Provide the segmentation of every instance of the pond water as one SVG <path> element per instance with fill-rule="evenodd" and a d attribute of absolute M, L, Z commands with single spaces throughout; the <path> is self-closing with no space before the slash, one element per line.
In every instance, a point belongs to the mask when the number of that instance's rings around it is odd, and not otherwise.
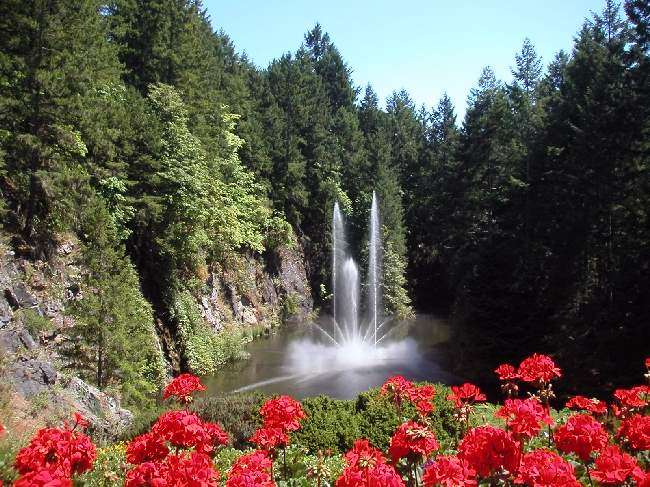
<path fill-rule="evenodd" d="M 444 348 L 450 337 L 449 325 L 445 320 L 434 316 L 420 315 L 414 319 L 394 325 L 385 340 L 375 348 L 369 345 L 334 346 L 317 327 L 327 327 L 327 317 L 314 324 L 282 328 L 269 337 L 256 340 L 247 346 L 250 359 L 235 363 L 220 371 L 218 375 L 204 379 L 210 395 L 255 390 L 271 394 L 287 394 L 300 398 L 324 394 L 335 398 L 348 399 L 356 397 L 358 393 L 380 385 L 390 376 L 400 374 L 411 380 L 438 382 L 453 384 L 459 382 L 457 378 L 442 366 L 449 361 Z"/>

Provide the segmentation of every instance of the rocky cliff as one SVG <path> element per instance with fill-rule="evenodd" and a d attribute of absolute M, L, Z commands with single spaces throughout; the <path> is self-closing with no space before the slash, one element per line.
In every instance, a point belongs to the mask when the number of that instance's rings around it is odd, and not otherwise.
<path fill-rule="evenodd" d="M 75 376 L 75 366 L 66 357 L 65 351 L 74 339 L 67 333 L 74 321 L 66 312 L 66 306 L 79 295 L 81 277 L 85 271 L 79 264 L 79 248 L 74 238 L 64 240 L 58 246 L 54 257 L 48 261 L 32 260 L 18 256 L 11 248 L 8 236 L 0 233 L 0 383 L 0 413 L 12 416 L 8 422 L 38 425 L 68 417 L 72 411 L 79 411 L 87 417 L 97 432 L 108 436 L 117 434 L 131 422 L 131 413 L 121 408 L 118 401 Z M 298 245 L 280 248 L 265 255 L 241 255 L 236 261 L 215 266 L 207 274 L 202 291 L 196 298 L 196 308 L 207 324 L 217 332 L 229 324 L 258 330 L 282 323 L 296 323 L 305 320 L 312 311 L 312 300 L 304 266 L 302 253 Z M 171 334 L 165 332 L 165 323 L 159 323 L 160 337 L 173 369 L 179 365 L 178 349 Z"/>

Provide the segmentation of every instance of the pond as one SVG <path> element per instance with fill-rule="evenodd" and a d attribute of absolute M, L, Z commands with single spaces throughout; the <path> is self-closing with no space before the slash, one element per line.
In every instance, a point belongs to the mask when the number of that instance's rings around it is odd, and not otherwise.
<path fill-rule="evenodd" d="M 316 323 L 281 328 L 269 337 L 252 341 L 247 348 L 251 359 L 232 364 L 220 371 L 218 375 L 205 379 L 209 394 L 219 394 L 255 390 L 270 394 L 288 394 L 298 399 L 323 394 L 336 398 L 347 399 L 356 397 L 358 393 L 380 385 L 390 376 L 400 374 L 411 380 L 455 384 L 459 380 L 442 365 L 449 362 L 444 345 L 449 342 L 450 332 L 449 325 L 445 319 L 426 315 L 419 315 L 414 319 L 394 325 L 386 339 L 375 348 L 369 345 L 360 347 L 334 346 L 318 328 L 326 326 L 326 318 Z"/>

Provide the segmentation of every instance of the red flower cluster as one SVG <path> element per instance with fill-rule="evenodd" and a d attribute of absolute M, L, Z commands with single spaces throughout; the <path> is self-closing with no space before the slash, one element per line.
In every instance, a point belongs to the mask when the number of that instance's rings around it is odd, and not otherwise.
<path fill-rule="evenodd" d="M 514 440 L 510 434 L 503 430 L 489 426 L 481 426 L 472 429 L 464 436 L 459 445 L 459 457 L 467 461 L 470 467 L 476 471 L 479 476 L 486 477 L 504 470 L 511 473 L 517 472 L 521 453 L 519 443 Z"/>
<path fill-rule="evenodd" d="M 549 356 L 535 353 L 531 356 L 523 360 L 519 366 L 517 374 L 522 381 L 530 383 L 538 383 L 545 384 L 556 378 L 562 377 L 561 371 Z"/>
<path fill-rule="evenodd" d="M 53 470 L 42 470 L 35 472 L 31 472 L 20 477 L 13 485 L 15 487 L 73 487 L 72 480 L 61 469 L 57 469 Z"/>
<path fill-rule="evenodd" d="M 421 386 L 414 386 L 409 395 L 409 398 L 416 408 L 417 410 L 422 416 L 426 416 L 433 412 L 434 408 L 433 402 L 432 402 L 435 395 L 435 387 L 432 385 L 423 385 Z"/>
<path fill-rule="evenodd" d="M 228 478 L 226 482 L 226 487 L 275 487 L 275 483 L 272 477 L 272 462 L 267 452 L 258 450 L 240 457 L 236 460 L 228 474 Z"/>
<path fill-rule="evenodd" d="M 514 381 L 519 379 L 519 376 L 515 367 L 509 364 L 500 364 L 494 371 L 497 375 L 500 381 Z"/>
<path fill-rule="evenodd" d="M 158 435 L 149 432 L 133 438 L 127 446 L 126 453 L 126 458 L 129 463 L 134 465 L 149 462 L 154 462 L 163 460 L 169 454 L 169 450 L 167 446 L 164 438 Z"/>
<path fill-rule="evenodd" d="M 601 424 L 591 416 L 587 414 L 579 414 L 571 416 L 566 423 L 555 431 L 554 439 L 557 447 L 562 453 L 575 453 L 582 461 L 587 462 L 593 452 L 597 452 L 603 449 L 607 443 L 609 438 L 607 433 Z"/>
<path fill-rule="evenodd" d="M 417 386 L 400 375 L 389 378 L 383 385 L 380 390 L 381 395 L 390 397 L 397 407 L 399 408 L 403 402 L 410 401 L 422 416 L 426 416 L 434 411 L 433 400 L 435 393 L 435 387 L 432 385 L 427 385 Z"/>
<path fill-rule="evenodd" d="M 573 466 L 556 453 L 548 450 L 540 449 L 542 450 L 535 450 L 523 456 L 515 483 L 529 486 L 540 487 L 580 487 L 581 485 L 576 478 Z"/>
<path fill-rule="evenodd" d="M 650 402 L 650 386 L 636 386 L 629 389 L 617 389 L 614 393 L 614 398 L 619 402 L 611 407 L 615 415 L 620 418 L 624 418 L 646 407 Z"/>
<path fill-rule="evenodd" d="M 454 402 L 455 406 L 459 408 L 467 404 L 472 404 L 476 402 L 482 402 L 486 401 L 486 397 L 477 386 L 470 383 L 466 383 L 461 386 L 451 386 L 452 392 L 447 397 L 448 400 Z"/>
<path fill-rule="evenodd" d="M 151 429 L 151 434 L 164 440 L 176 447 L 186 448 L 190 448 L 194 447 L 197 451 L 208 454 L 219 446 L 227 444 L 229 440 L 228 434 L 223 431 L 220 426 L 216 424 L 203 422 L 196 414 L 183 410 L 169 411 L 161 415 Z"/>
<path fill-rule="evenodd" d="M 398 375 L 389 378 L 382 386 L 380 390 L 381 395 L 388 396 L 398 407 L 404 401 L 409 400 L 413 384 L 402 376 Z"/>
<path fill-rule="evenodd" d="M 552 420 L 545 408 L 535 398 L 523 399 L 507 399 L 502 407 L 497 411 L 496 416 L 504 418 L 509 429 L 517 440 L 529 439 L 538 434 L 543 424 L 548 425 L 552 424 Z"/>
<path fill-rule="evenodd" d="M 260 409 L 260 413 L 264 421 L 265 426 L 270 427 L 280 428 L 288 432 L 300 429 L 300 421 L 306 417 L 306 416 L 299 401 L 285 395 L 276 397 L 265 402 Z"/>
<path fill-rule="evenodd" d="M 359 439 L 354 442 L 353 449 L 346 453 L 346 467 L 341 475 L 336 482 L 336 487 L 405 487 L 403 481 L 392 466 L 386 464 L 386 460 L 380 451 L 370 446 L 367 440 L 363 440 Z"/>
<path fill-rule="evenodd" d="M 125 487 L 143 487 L 147 486 L 158 487 L 186 486 L 214 487 L 218 485 L 219 474 L 214 468 L 209 455 L 219 446 L 227 444 L 229 437 L 217 424 L 204 422 L 196 415 L 185 410 L 166 412 L 159 417 L 149 432 L 136 437 L 127 445 L 126 456 L 128 462 L 135 466 L 127 474 Z M 170 454 L 169 444 L 176 449 L 177 454 Z M 178 449 L 194 449 L 191 451 L 178 451 Z"/>
<path fill-rule="evenodd" d="M 429 487 L 441 486 L 446 487 L 473 487 L 477 486 L 476 473 L 465 460 L 455 456 L 438 456 L 435 461 L 426 466 L 423 478 L 424 486 Z"/>
<path fill-rule="evenodd" d="M 567 408 L 575 410 L 584 410 L 596 415 L 603 415 L 607 413 L 607 404 L 603 401 L 593 398 L 588 398 L 584 396 L 578 395 L 569 399 L 566 404 Z"/>
<path fill-rule="evenodd" d="M 288 396 L 279 396 L 265 402 L 260 409 L 260 415 L 264 418 L 263 426 L 257 430 L 255 432 L 249 440 L 262 449 L 270 452 L 279 447 L 285 447 L 289 442 L 289 438 L 288 433 L 297 430 L 301 427 L 300 423 L 306 416 L 300 403 L 294 399 Z"/>
<path fill-rule="evenodd" d="M 289 436 L 282 428 L 263 427 L 256 430 L 249 440 L 260 449 L 267 451 L 272 451 L 279 447 L 287 446 L 289 442 Z"/>
<path fill-rule="evenodd" d="M 431 453 L 439 448 L 437 441 L 434 434 L 429 428 L 414 421 L 409 421 L 399 426 L 393 435 L 390 442 L 389 453 L 394 463 L 397 463 L 401 458 L 408 457 L 415 459 L 427 458 Z"/>
<path fill-rule="evenodd" d="M 622 421 L 616 436 L 618 439 L 622 439 L 628 445 L 630 449 L 638 451 L 650 450 L 650 416 L 643 416 L 636 414 Z"/>
<path fill-rule="evenodd" d="M 184 404 L 189 404 L 192 400 L 192 394 L 198 391 L 204 391 L 206 390 L 205 386 L 201 383 L 200 379 L 192 374 L 184 373 L 175 378 L 164 388 L 163 395 L 163 399 L 167 399 L 173 397 L 180 402 Z"/>
<path fill-rule="evenodd" d="M 602 485 L 621 485 L 629 479 L 639 479 L 644 477 L 644 473 L 640 468 L 634 458 L 620 450 L 620 448 L 614 445 L 610 445 L 603 449 L 595 462 L 595 467 L 591 472 L 591 477 L 596 480 Z"/>
<path fill-rule="evenodd" d="M 215 469 L 209 456 L 196 450 L 190 453 L 186 452 L 167 456 L 163 461 L 141 463 L 127 473 L 124 487 L 175 487 L 186 486 L 209 487 L 219 487 L 219 472 Z"/>
<path fill-rule="evenodd" d="M 71 477 L 75 474 L 79 474 L 90 470 L 96 457 L 96 448 L 88 436 L 71 428 L 67 425 L 63 428 L 45 428 L 38 431 L 29 444 L 18 452 L 14 464 L 17 471 L 22 475 L 15 485 L 49 485 L 71 485 Z"/>

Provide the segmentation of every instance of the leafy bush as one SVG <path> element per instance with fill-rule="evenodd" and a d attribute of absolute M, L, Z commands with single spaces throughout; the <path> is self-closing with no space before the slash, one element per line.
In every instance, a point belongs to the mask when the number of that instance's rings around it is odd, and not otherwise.
<path fill-rule="evenodd" d="M 361 435 L 361 431 L 354 401 L 333 399 L 325 396 L 319 396 L 314 398 L 308 398 L 302 401 L 307 417 L 303 423 L 302 429 L 294 434 L 295 441 L 308 448 L 310 452 L 315 453 L 321 450 L 330 449 L 337 452 L 347 451 L 351 446 L 354 440 Z"/>
<path fill-rule="evenodd" d="M 212 330 L 203 320 L 199 313 L 194 299 L 189 292 L 184 291 L 177 294 L 173 307 L 173 316 L 177 323 L 185 354 L 190 369 L 200 375 L 207 375 L 214 374 L 220 366 L 230 362 L 247 358 L 247 353 L 244 349 L 244 340 L 241 330 L 234 326 L 229 326 L 217 333 Z"/>
<path fill-rule="evenodd" d="M 247 439 L 263 424 L 258 412 L 265 399 L 264 395 L 260 393 L 245 393 L 210 397 L 197 400 L 191 405 L 191 410 L 195 412 L 205 421 L 220 423 L 231 436 L 233 447 L 242 448 L 249 446 Z"/>

